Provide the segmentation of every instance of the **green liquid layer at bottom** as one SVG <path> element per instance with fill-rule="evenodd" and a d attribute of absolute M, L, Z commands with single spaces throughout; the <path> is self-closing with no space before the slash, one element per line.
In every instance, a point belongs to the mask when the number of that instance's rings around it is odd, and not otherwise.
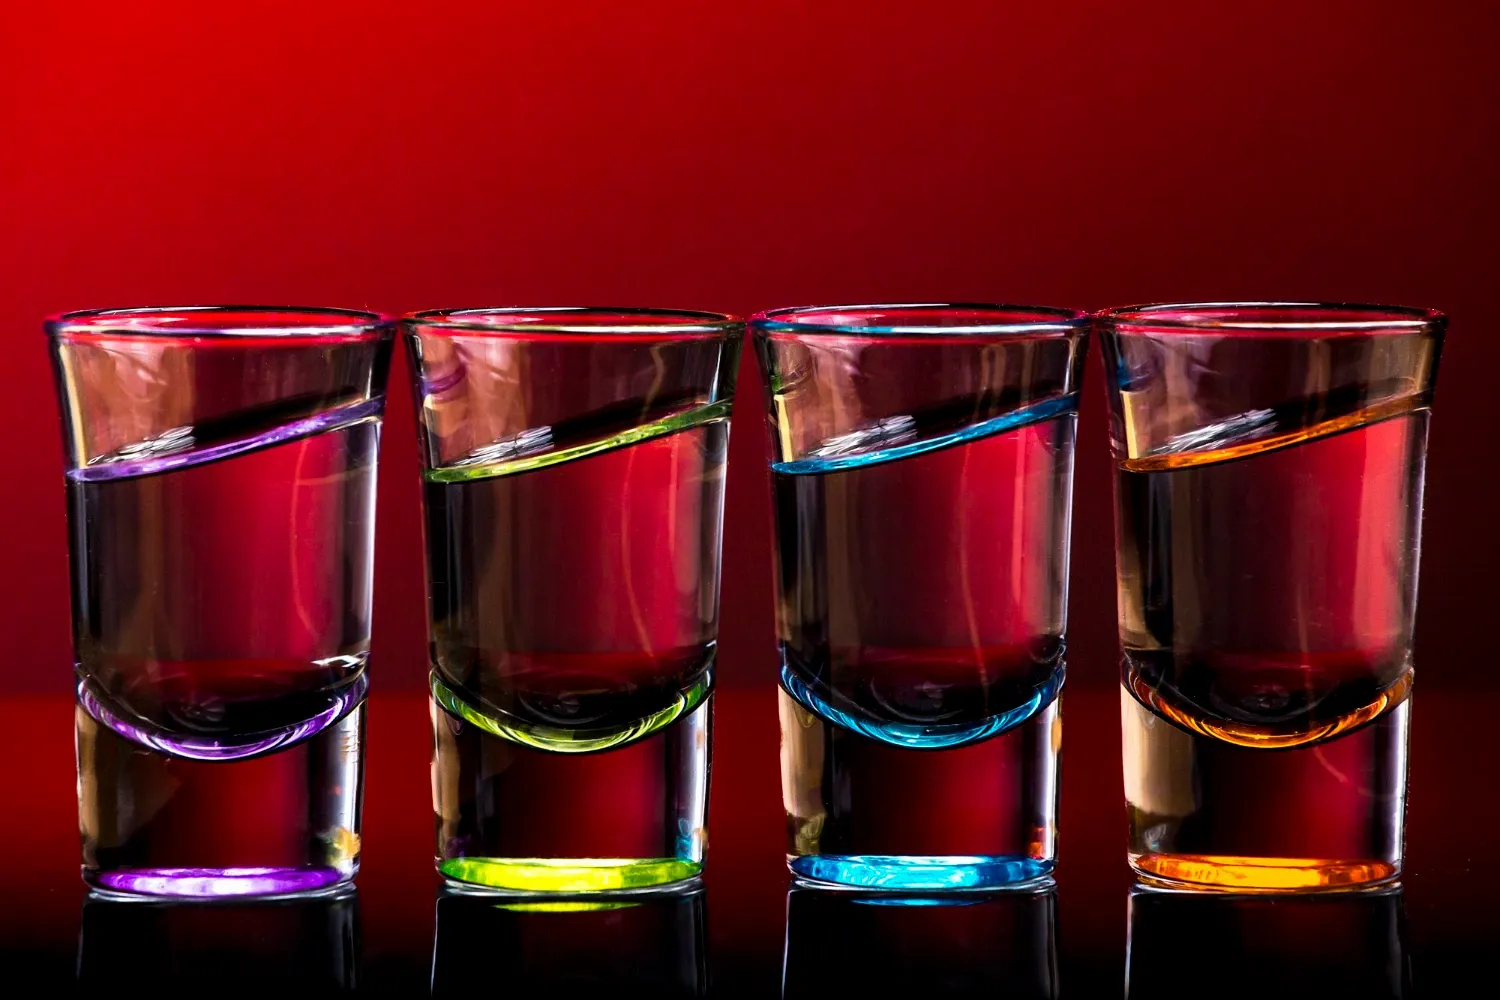
<path fill-rule="evenodd" d="M 439 871 L 448 878 L 470 884 L 497 889 L 524 892 L 595 892 L 652 887 L 682 881 L 698 875 L 702 869 L 702 863 L 671 858 L 651 859 L 503 859 L 475 857 L 445 859 L 438 864 Z"/>

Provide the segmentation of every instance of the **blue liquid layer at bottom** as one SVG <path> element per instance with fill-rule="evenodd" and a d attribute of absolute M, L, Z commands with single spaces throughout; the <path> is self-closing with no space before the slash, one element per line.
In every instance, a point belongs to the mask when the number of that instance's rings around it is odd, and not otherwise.
<path fill-rule="evenodd" d="M 1007 711 L 997 713 L 971 725 L 921 724 L 871 720 L 840 709 L 817 693 L 788 663 L 782 663 L 781 680 L 783 689 L 806 709 L 824 720 L 889 745 L 913 749 L 943 749 L 967 746 L 1010 732 L 1033 718 L 1060 695 L 1066 676 L 1065 668 L 1060 658 L 1056 669 L 1025 699 Z"/>
<path fill-rule="evenodd" d="M 810 881 L 850 887 L 921 891 L 944 890 L 976 890 L 1027 887 L 1051 877 L 1055 861 L 1013 856 L 897 856 L 875 855 L 809 855 L 788 858 L 788 866 L 795 875 Z"/>

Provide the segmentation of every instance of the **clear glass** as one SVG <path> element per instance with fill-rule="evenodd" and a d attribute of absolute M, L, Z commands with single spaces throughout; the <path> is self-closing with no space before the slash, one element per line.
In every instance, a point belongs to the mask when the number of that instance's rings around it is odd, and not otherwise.
<path fill-rule="evenodd" d="M 351 879 L 358 868 L 366 659 L 369 652 L 376 458 L 394 325 L 375 315 L 334 310 L 192 307 L 74 312 L 47 322 L 64 428 L 77 689 L 76 729 L 84 880 L 101 890 L 167 896 L 273 895 L 326 888 Z"/>
<path fill-rule="evenodd" d="M 432 996 L 468 999 L 494 995 L 497 982 L 504 982 L 506 996 L 565 997 L 647 997 L 671 1000 L 709 996 L 709 973 L 704 890 L 700 889 L 570 897 L 566 902 L 475 894 L 466 890 L 445 889 L 438 900 L 432 974 Z"/>
<path fill-rule="evenodd" d="M 1156 1000 L 1163 997 L 1193 996 L 1244 997 L 1357 997 L 1363 1000 L 1396 1000 L 1412 996 L 1411 965 L 1405 949 L 1406 919 L 1400 889 L 1356 893 L 1316 893 L 1290 898 L 1259 895 L 1170 891 L 1138 887 L 1130 893 L 1125 1000 Z"/>
<path fill-rule="evenodd" d="M 1377 885 L 1397 877 L 1401 867 L 1412 656 L 1426 437 L 1444 321 L 1437 313 L 1367 306 L 1251 303 L 1154 306 L 1113 310 L 1100 316 L 1116 466 L 1116 527 L 1125 781 L 1130 820 L 1129 859 L 1139 874 L 1169 884 L 1254 890 L 1309 890 Z"/>
<path fill-rule="evenodd" d="M 1055 890 L 923 896 L 793 887 L 789 892 L 782 1000 L 826 1000 L 831 997 L 884 997 L 981 996 L 1023 1000 L 1055 1000 L 1060 994 L 1055 922 Z"/>
<path fill-rule="evenodd" d="M 1050 876 L 1055 856 L 1056 794 L 1076 410 L 1087 336 L 1087 319 L 1065 311 L 1006 306 L 884 305 L 779 310 L 759 315 L 752 324 L 769 384 L 781 692 L 782 776 L 790 868 L 805 880 L 923 891 L 1022 884 Z"/>
<path fill-rule="evenodd" d="M 590 892 L 648 887 L 693 878 L 703 864 L 709 755 L 709 706 L 717 634 L 723 494 L 730 411 L 743 325 L 718 314 L 622 309 L 489 309 L 415 314 L 405 322 L 421 422 L 428 573 L 437 866 L 449 880 L 502 890 Z"/>
<path fill-rule="evenodd" d="M 236 901 L 207 906 L 174 901 L 122 899 L 94 893 L 84 901 L 78 947 L 77 982 L 79 994 L 152 997 L 353 996 L 358 988 L 361 944 L 359 900 L 352 884 L 332 892 L 297 899 Z"/>

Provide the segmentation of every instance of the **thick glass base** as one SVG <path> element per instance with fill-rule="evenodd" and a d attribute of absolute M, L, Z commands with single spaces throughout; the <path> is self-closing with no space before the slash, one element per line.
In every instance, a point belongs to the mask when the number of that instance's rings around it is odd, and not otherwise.
<path fill-rule="evenodd" d="M 645 737 L 622 746 L 582 753 L 548 750 L 514 741 L 431 702 L 435 741 L 434 802 L 438 832 L 435 866 L 453 886 L 507 893 L 596 893 L 664 887 L 696 878 L 703 868 L 708 783 L 711 697 L 689 713 Z"/>
<path fill-rule="evenodd" d="M 1058 747 L 1061 735 L 1059 702 L 1053 701 L 1002 734 L 960 747 L 915 749 L 879 740 L 816 715 L 783 689 L 780 700 L 783 798 L 787 812 L 788 866 L 799 878 L 824 885 L 917 892 L 1035 886 L 1050 878 L 1055 858 Z"/>
<path fill-rule="evenodd" d="M 656 859 L 536 859 L 464 857 L 439 861 L 438 870 L 447 880 L 467 886 L 526 893 L 555 892 L 588 893 L 651 888 L 682 882 L 696 877 L 702 870 L 701 863 L 668 858 Z"/>
<path fill-rule="evenodd" d="M 1400 869 L 1394 865 L 1376 861 L 1349 861 L 1313 859 L 1155 854 L 1129 856 L 1130 866 L 1146 883 L 1168 888 L 1189 889 L 1220 889 L 1233 892 L 1327 892 L 1345 889 L 1366 889 L 1386 887 L 1398 879 Z"/>
<path fill-rule="evenodd" d="M 126 737 L 94 717 L 81 703 L 75 711 L 84 882 L 100 891 L 118 896 L 215 899 L 282 896 L 327 892 L 352 879 L 359 866 L 364 703 L 315 734 L 263 755 L 229 760 L 199 760 L 180 756 Z"/>
<path fill-rule="evenodd" d="M 351 881 L 357 870 L 357 864 L 347 870 L 323 867 L 289 868 L 173 868 L 119 869 L 100 873 L 84 868 L 84 881 L 108 898 L 120 895 L 217 898 L 234 897 L 276 897 L 335 890 Z"/>
<path fill-rule="evenodd" d="M 803 881 L 815 885 L 906 891 L 980 890 L 1036 888 L 1050 883 L 1054 863 L 1030 858 L 942 856 L 802 856 L 788 858 L 788 868 Z"/>
<path fill-rule="evenodd" d="M 1149 710 L 1128 691 L 1122 690 L 1125 787 L 1130 822 L 1128 855 L 1131 866 L 1146 882 L 1172 888 L 1248 892 L 1323 892 L 1386 887 L 1399 878 L 1401 870 L 1410 697 L 1359 729 L 1310 745 L 1277 749 L 1244 746 L 1183 729 Z"/>

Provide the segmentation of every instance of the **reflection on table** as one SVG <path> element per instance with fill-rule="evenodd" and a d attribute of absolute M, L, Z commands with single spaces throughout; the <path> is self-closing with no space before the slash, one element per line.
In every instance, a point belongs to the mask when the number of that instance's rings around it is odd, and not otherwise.
<path fill-rule="evenodd" d="M 1401 890 L 1397 889 L 1374 893 L 1331 893 L 1302 896 L 1282 896 L 1176 892 L 1137 887 L 1130 894 L 1126 981 L 1127 1000 L 1202 996 L 1276 998 L 1349 996 L 1369 1000 L 1406 997 L 1410 994 L 1409 964 L 1404 951 L 1405 921 Z"/>
<path fill-rule="evenodd" d="M 201 996 L 323 996 L 349 994 L 356 989 L 360 950 L 359 900 L 352 887 L 335 894 L 308 899 L 254 902 L 156 902 L 90 895 L 84 900 L 77 969 L 79 991 L 102 995 Z"/>
<path fill-rule="evenodd" d="M 795 887 L 789 890 L 783 999 L 906 995 L 916 997 L 981 995 L 1011 998 L 1056 998 L 1059 992 L 1055 931 L 1055 890 L 978 895 L 910 896 Z"/>
<path fill-rule="evenodd" d="M 487 896 L 443 889 L 438 898 L 431 994 L 436 997 L 486 997 L 502 987 L 506 996 L 603 996 L 702 997 L 708 993 L 708 976 L 703 889 L 697 888 L 673 893 L 603 895 L 562 899 Z"/>

